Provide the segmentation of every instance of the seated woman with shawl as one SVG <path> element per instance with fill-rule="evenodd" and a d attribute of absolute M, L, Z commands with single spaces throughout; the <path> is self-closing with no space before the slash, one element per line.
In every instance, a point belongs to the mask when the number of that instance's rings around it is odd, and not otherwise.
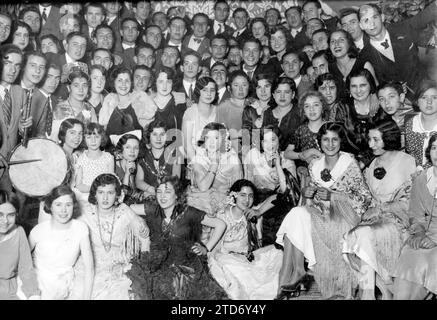
<path fill-rule="evenodd" d="M 337 122 L 326 122 L 320 129 L 318 135 L 318 142 L 321 147 L 323 154 L 321 158 L 313 160 L 309 165 L 310 183 L 303 191 L 303 196 L 307 201 L 306 205 L 293 208 L 284 219 L 277 235 L 277 243 L 284 245 L 284 256 L 279 278 L 279 286 L 278 299 L 299 294 L 302 286 L 307 289 L 309 278 L 304 266 L 305 258 L 308 262 L 308 268 L 313 272 L 315 280 L 324 298 L 339 296 L 350 299 L 357 284 L 357 279 L 347 263 L 342 258 L 341 237 L 360 221 L 360 217 L 367 209 L 371 201 L 371 195 L 365 182 L 357 162 L 352 155 L 341 151 L 348 141 L 344 127 Z"/>
<path fill-rule="evenodd" d="M 361 299 L 376 299 L 374 290 L 376 281 L 384 299 L 390 298 L 391 294 L 386 285 L 392 284 L 391 278 L 402 247 L 407 237 L 408 217 L 408 206 L 411 187 L 411 176 L 416 170 L 415 158 L 401 151 L 401 132 L 395 121 L 388 119 L 371 124 L 368 136 L 369 146 L 376 158 L 371 163 L 364 173 L 364 177 L 373 197 L 373 203 L 363 216 L 359 225 L 346 234 L 343 249 L 353 268 L 359 271 L 360 281 L 360 287 L 362 291 Z"/>

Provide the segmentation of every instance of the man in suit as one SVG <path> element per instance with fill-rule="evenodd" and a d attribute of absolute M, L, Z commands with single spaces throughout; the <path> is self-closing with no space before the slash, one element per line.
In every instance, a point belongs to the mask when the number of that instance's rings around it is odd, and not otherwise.
<path fill-rule="evenodd" d="M 131 70 L 135 64 L 133 58 L 135 54 L 136 43 L 139 35 L 139 25 L 135 18 L 127 18 L 123 19 L 122 24 L 121 22 L 122 27 L 121 31 L 123 52 L 122 52 L 121 56 L 123 60 L 123 64 Z"/>
<path fill-rule="evenodd" d="M 253 35 L 251 31 L 248 27 L 249 23 L 249 15 L 246 9 L 242 8 L 243 7 L 238 7 L 233 13 L 232 17 L 233 15 L 234 22 L 237 28 L 232 35 L 236 39 L 238 43 L 240 43 L 249 38 Z"/>
<path fill-rule="evenodd" d="M 182 55 L 188 49 L 194 50 L 199 53 L 202 58 L 208 55 L 209 57 L 209 52 L 210 40 L 206 36 L 209 27 L 208 23 L 209 19 L 207 15 L 203 13 L 196 13 L 192 19 L 193 24 L 192 25 L 192 34 L 184 38 L 182 45 Z"/>
<path fill-rule="evenodd" d="M 104 6 L 106 10 L 106 18 L 105 23 L 113 30 L 114 38 L 114 43 L 113 52 L 120 54 L 122 53 L 121 36 L 120 32 L 121 28 L 120 12 L 122 8 L 121 2 L 117 1 L 111 2 L 104 2 Z"/>
<path fill-rule="evenodd" d="M 310 44 L 310 39 L 306 36 L 302 18 L 302 11 L 301 7 L 297 6 L 293 6 L 288 8 L 285 12 L 285 16 L 290 33 L 290 37 L 289 46 L 298 50 L 301 50 L 305 45 Z"/>
<path fill-rule="evenodd" d="M 340 11 L 340 19 L 341 25 L 343 30 L 347 31 L 352 37 L 357 48 L 361 51 L 364 46 L 364 38 L 365 34 L 360 27 L 358 12 L 358 10 L 351 8 L 346 8 Z"/>
<path fill-rule="evenodd" d="M 270 64 L 261 64 L 262 50 L 262 46 L 259 40 L 252 37 L 244 41 L 242 45 L 242 55 L 243 59 L 242 70 L 246 73 L 250 80 L 249 96 L 256 97 L 256 84 L 255 79 L 258 74 L 270 74 L 273 78 L 277 78 L 274 67 Z"/>
<path fill-rule="evenodd" d="M 329 31 L 330 32 L 332 32 L 338 28 L 338 19 L 337 17 L 333 17 L 328 19 L 322 19 L 322 7 L 320 1 L 316 0 L 308 0 L 303 3 L 302 8 L 302 9 L 304 20 L 307 24 L 311 19 L 316 18 L 320 19 Z"/>
<path fill-rule="evenodd" d="M 152 24 L 150 24 L 141 35 L 141 40 L 145 43 L 147 43 L 153 46 L 155 50 L 161 49 L 164 41 L 163 42 L 163 37 L 162 32 L 159 26 Z"/>
<path fill-rule="evenodd" d="M 169 38 L 167 44 L 171 46 L 177 47 L 180 53 L 182 52 L 182 41 L 184 37 L 187 32 L 186 23 L 184 19 L 180 17 L 176 16 L 172 18 L 171 18 L 169 22 Z"/>
<path fill-rule="evenodd" d="M 102 48 L 98 48 L 94 49 L 91 55 L 91 59 L 89 63 L 89 66 L 94 65 L 100 65 L 104 67 L 107 72 L 112 68 L 113 64 L 113 58 L 111 53 L 108 49 Z"/>
<path fill-rule="evenodd" d="M 59 7 L 48 2 L 39 4 L 39 11 L 42 17 L 41 24 L 42 24 L 41 29 L 40 36 L 43 36 L 47 34 L 52 34 L 59 39 L 61 38 L 59 27 L 59 21 L 61 17 L 59 10 Z"/>
<path fill-rule="evenodd" d="M 83 62 L 85 55 L 87 46 L 87 42 L 86 38 L 82 33 L 78 32 L 72 32 L 67 35 L 65 46 L 64 44 L 65 50 L 65 54 L 59 54 L 47 53 L 47 58 L 52 62 L 58 64 L 62 68 L 65 64 L 70 63 L 79 62 Z"/>
<path fill-rule="evenodd" d="M 232 36 L 234 29 L 225 23 L 230 15 L 230 8 L 227 2 L 223 0 L 215 1 L 214 8 L 214 19 L 210 22 L 210 26 L 207 35 L 208 38 L 211 39 L 216 35 L 224 33 L 228 37 Z"/>
<path fill-rule="evenodd" d="M 274 27 L 275 27 L 281 24 L 281 15 L 280 11 L 276 8 L 272 7 L 272 8 L 267 9 L 265 13 L 264 18 L 270 30 Z"/>
<path fill-rule="evenodd" d="M 284 75 L 294 80 L 297 90 L 297 95 L 299 99 L 304 93 L 313 88 L 313 85 L 309 79 L 305 76 L 301 76 L 301 69 L 304 64 L 300 55 L 305 53 L 300 53 L 299 51 L 292 49 L 288 49 L 285 53 L 282 58 L 281 65 L 284 71 Z"/>
<path fill-rule="evenodd" d="M 0 153 L 4 158 L 8 158 L 11 152 L 18 142 L 18 131 L 22 132 L 27 127 L 32 126 L 32 119 L 23 120 L 21 116 L 21 110 L 25 104 L 26 100 L 26 92 L 18 85 L 13 84 L 16 80 L 20 72 L 22 64 L 23 58 L 21 50 L 14 45 L 4 45 L 1 49 L 1 57 L 2 61 L 1 65 L 0 96 L 0 127 L 2 138 L 2 144 L 0 148 Z M 6 172 L 0 180 L 0 189 L 11 191 L 12 187 L 8 174 Z"/>
<path fill-rule="evenodd" d="M 11 29 L 12 21 L 11 17 L 3 13 L 0 13 L 0 45 L 6 41 L 9 37 Z"/>
<path fill-rule="evenodd" d="M 181 70 L 183 74 L 182 79 L 177 79 L 174 83 L 173 89 L 174 93 L 182 93 L 187 104 L 187 108 L 191 106 L 193 99 L 193 94 L 197 78 L 201 70 L 200 66 L 201 56 L 194 50 L 189 49 L 183 54 L 182 59 Z M 182 99 L 178 99 L 178 101 L 182 101 Z"/>
<path fill-rule="evenodd" d="M 217 100 L 214 104 L 219 105 L 223 102 L 227 100 L 231 97 L 230 93 L 227 89 L 226 85 L 227 79 L 227 75 L 228 73 L 227 68 L 224 63 L 220 62 L 216 62 L 211 68 L 211 77 L 213 78 L 217 85 Z"/>
<path fill-rule="evenodd" d="M 211 57 L 205 58 L 207 59 L 202 60 L 201 65 L 202 68 L 206 68 L 207 70 L 211 70 L 210 69 L 215 62 L 220 61 L 225 63 L 226 65 L 225 59 L 228 53 L 229 48 L 228 46 L 228 42 L 225 35 L 221 34 L 220 34 L 213 36 L 210 43 L 210 47 Z"/>
<path fill-rule="evenodd" d="M 376 76 L 380 82 L 386 82 L 391 80 L 403 82 L 407 90 L 406 95 L 411 100 L 424 73 L 420 68 L 418 56 L 418 49 L 416 43 L 418 36 L 418 31 L 423 28 L 437 16 L 437 1 L 434 1 L 420 13 L 413 17 L 401 22 L 384 26 L 384 16 L 378 6 L 373 4 L 362 5 L 359 10 L 360 26 L 369 37 L 360 53 L 363 59 L 369 61 L 373 66 L 375 70 Z"/>
<path fill-rule="evenodd" d="M 92 50 L 95 46 L 95 31 L 97 27 L 105 20 L 105 10 L 104 6 L 100 3 L 89 3 L 85 8 L 84 18 L 86 22 L 83 26 L 82 32 L 86 36 L 88 45 L 88 51 Z"/>
<path fill-rule="evenodd" d="M 169 31 L 168 24 L 168 20 L 167 16 L 164 12 L 158 11 L 152 15 L 152 23 L 160 27 L 162 34 L 163 42 L 168 42 Z"/>
<path fill-rule="evenodd" d="M 40 83 L 40 84 L 33 92 L 31 106 L 31 114 L 33 121 L 30 133 L 30 137 L 50 137 L 51 133 L 53 117 L 53 109 L 56 103 L 53 94 L 56 90 L 60 82 L 61 74 L 61 70 L 59 66 L 55 64 L 50 64 L 44 78 Z"/>
<path fill-rule="evenodd" d="M 146 66 L 151 69 L 154 67 L 155 63 L 155 52 L 156 52 L 154 47 L 148 43 L 144 43 L 146 44 L 141 44 L 137 46 L 136 45 L 134 56 L 133 58 L 135 65 L 142 65 Z"/>
<path fill-rule="evenodd" d="M 132 9 L 134 16 L 134 17 L 138 23 L 139 30 L 140 34 L 145 30 L 147 26 L 151 23 L 150 14 L 152 11 L 151 1 L 147 0 L 135 0 L 133 1 L 132 2 Z"/>

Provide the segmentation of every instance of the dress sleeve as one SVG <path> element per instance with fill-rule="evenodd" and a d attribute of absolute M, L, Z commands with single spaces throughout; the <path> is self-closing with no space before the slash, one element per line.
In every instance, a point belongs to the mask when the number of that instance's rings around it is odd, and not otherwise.
<path fill-rule="evenodd" d="M 145 239 L 149 237 L 149 229 L 145 221 L 140 217 L 134 213 L 132 209 L 130 209 L 126 204 L 124 208 L 124 209 L 128 217 L 130 225 L 135 235 L 142 239 Z"/>
<path fill-rule="evenodd" d="M 421 176 L 427 172 L 425 171 L 413 180 L 410 199 L 409 207 L 408 211 L 409 217 L 409 221 L 411 225 L 416 224 L 420 224 L 424 222 L 424 218 L 426 211 L 427 211 L 422 198 L 420 194 L 427 190 L 423 189 L 427 187 L 421 184 L 425 183 L 424 182 Z"/>
<path fill-rule="evenodd" d="M 33 264 L 29 246 L 26 236 L 22 227 L 18 227 L 19 245 L 19 253 L 18 270 L 18 274 L 23 283 L 22 289 L 27 298 L 28 297 L 41 294 L 40 293 L 38 288 L 38 284 L 35 271 L 33 267 Z"/>

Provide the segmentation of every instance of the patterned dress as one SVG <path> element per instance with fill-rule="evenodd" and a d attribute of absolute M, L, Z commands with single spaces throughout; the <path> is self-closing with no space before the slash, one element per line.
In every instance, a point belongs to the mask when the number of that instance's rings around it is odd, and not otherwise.
<path fill-rule="evenodd" d="M 342 257 L 342 249 L 341 240 L 344 234 L 359 222 L 361 216 L 367 209 L 371 202 L 371 195 L 358 165 L 352 155 L 341 152 L 340 157 L 330 173 L 331 177 L 329 181 L 324 181 L 321 177 L 321 173 L 325 168 L 325 157 L 313 160 L 309 166 L 311 184 L 317 187 L 327 188 L 331 193 L 330 201 L 321 200 L 317 195 L 304 206 L 293 208 L 285 218 L 277 234 L 277 243 L 283 245 L 284 235 L 298 249 L 303 253 L 308 262 L 308 268 L 313 270 L 315 279 L 324 298 L 329 298 L 337 295 L 350 299 L 359 282 L 352 270 Z"/>
<path fill-rule="evenodd" d="M 132 292 L 135 299 L 146 300 L 211 300 L 226 299 L 227 295 L 224 291 L 211 276 L 205 257 L 196 255 L 191 249 L 195 242 L 199 242 L 202 230 L 201 226 L 205 213 L 192 207 L 176 207 L 169 221 L 165 221 L 165 216 L 161 208 L 153 201 L 145 204 L 146 222 L 150 229 L 150 236 L 151 242 L 150 251 L 132 260 L 132 268 L 127 274 L 132 283 Z"/>

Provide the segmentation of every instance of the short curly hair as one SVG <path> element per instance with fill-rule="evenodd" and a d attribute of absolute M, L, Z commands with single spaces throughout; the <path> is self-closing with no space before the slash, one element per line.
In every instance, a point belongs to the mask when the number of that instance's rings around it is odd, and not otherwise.
<path fill-rule="evenodd" d="M 119 179 L 114 174 L 104 173 L 105 174 L 101 174 L 95 178 L 91 186 L 89 195 L 88 200 L 88 202 L 92 204 L 97 205 L 97 202 L 96 195 L 98 187 L 103 186 L 110 185 L 114 185 L 116 190 L 116 196 L 120 198 L 121 192 L 121 185 Z"/>
<path fill-rule="evenodd" d="M 370 124 L 368 130 L 377 130 L 381 132 L 382 140 L 384 144 L 384 151 L 396 151 L 402 149 L 401 140 L 401 132 L 398 126 L 394 120 L 388 118 L 386 119 L 382 119 Z"/>
<path fill-rule="evenodd" d="M 80 216 L 80 212 L 79 205 L 74 192 L 72 190 L 68 185 L 61 185 L 59 186 L 54 188 L 44 199 L 44 211 L 48 213 L 48 214 L 52 214 L 52 212 L 51 207 L 53 203 L 57 198 L 67 195 L 71 197 L 73 201 L 73 212 L 72 219 L 78 218 Z"/>

